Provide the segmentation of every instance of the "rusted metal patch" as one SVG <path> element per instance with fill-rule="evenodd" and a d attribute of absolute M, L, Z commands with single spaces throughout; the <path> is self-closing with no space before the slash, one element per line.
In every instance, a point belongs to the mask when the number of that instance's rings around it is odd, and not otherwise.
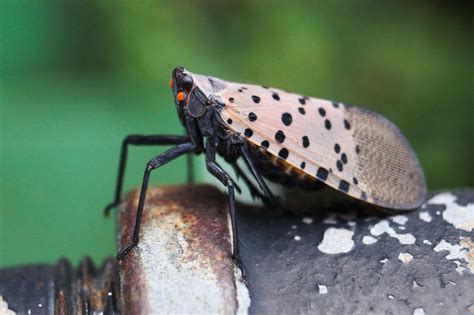
<path fill-rule="evenodd" d="M 246 313 L 249 303 L 248 294 L 244 285 L 235 279 L 230 234 L 229 235 L 227 197 L 210 185 L 199 186 L 177 186 L 149 189 L 145 205 L 139 244 L 123 261 L 121 267 L 123 298 L 122 304 L 124 314 L 179 313 L 222 313 L 227 314 Z M 122 247 L 128 244 L 133 230 L 139 193 L 135 191 L 128 195 L 127 201 L 121 206 L 119 213 L 119 242 Z"/>

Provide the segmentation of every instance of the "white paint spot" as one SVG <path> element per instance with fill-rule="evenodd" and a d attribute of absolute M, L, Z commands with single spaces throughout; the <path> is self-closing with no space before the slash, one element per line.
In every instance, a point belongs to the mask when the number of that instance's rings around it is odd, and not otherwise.
<path fill-rule="evenodd" d="M 328 224 L 336 224 L 337 222 L 337 220 L 336 220 L 334 215 L 332 215 L 328 216 L 325 220 L 324 218 L 323 223 Z"/>
<path fill-rule="evenodd" d="M 366 245 L 370 245 L 376 243 L 377 241 L 377 239 L 371 236 L 367 236 L 369 235 L 362 237 L 362 243 Z"/>
<path fill-rule="evenodd" d="M 297 226 L 296 225 L 292 225 L 291 228 L 292 229 L 297 229 Z"/>
<path fill-rule="evenodd" d="M 449 251 L 449 254 L 445 256 L 446 259 L 451 260 L 457 265 L 456 271 L 461 275 L 465 269 L 465 265 L 470 262 L 469 257 L 469 247 L 468 249 L 469 244 L 462 242 L 459 244 L 452 245 L 444 240 L 440 240 L 442 241 L 434 247 L 434 251 L 438 252 L 445 251 Z M 474 272 L 473 268 L 469 268 L 471 272 Z M 462 263 L 461 260 L 465 261 L 467 263 Z"/>
<path fill-rule="evenodd" d="M 428 245 L 432 245 L 432 242 L 428 240 L 424 240 L 423 243 Z"/>
<path fill-rule="evenodd" d="M 422 287 L 414 280 L 412 283 L 412 287 L 415 288 Z"/>
<path fill-rule="evenodd" d="M 448 280 L 447 283 L 448 283 L 455 286 L 457 284 L 455 282 Z"/>
<path fill-rule="evenodd" d="M 413 256 L 411 254 L 407 253 L 400 253 L 398 257 L 398 259 L 404 263 L 408 263 L 413 260 Z"/>
<path fill-rule="evenodd" d="M 313 222 L 313 218 L 311 217 L 303 217 L 302 222 L 306 224 L 312 224 Z"/>
<path fill-rule="evenodd" d="M 406 230 L 406 227 L 404 226 L 398 226 L 396 227 L 400 230 Z"/>
<path fill-rule="evenodd" d="M 3 315 L 14 315 L 17 313 L 9 309 L 8 304 L 5 300 L 4 300 L 2 295 L 0 295 L 0 314 Z"/>
<path fill-rule="evenodd" d="M 396 298 L 392 295 L 390 294 L 386 296 L 391 300 L 394 300 Z"/>
<path fill-rule="evenodd" d="M 319 294 L 326 294 L 328 293 L 327 286 L 318 284 Z"/>
<path fill-rule="evenodd" d="M 432 221 L 432 217 L 431 216 L 427 211 L 424 211 L 419 213 L 419 218 L 424 221 L 426 222 L 430 222 Z"/>
<path fill-rule="evenodd" d="M 405 225 L 405 223 L 409 220 L 407 219 L 409 218 L 404 215 L 397 215 L 392 217 L 391 216 L 391 220 L 396 223 L 400 225 Z"/>
<path fill-rule="evenodd" d="M 112 292 L 109 291 L 107 294 L 108 296 L 112 296 Z"/>
<path fill-rule="evenodd" d="M 470 232 L 474 229 L 474 203 L 471 203 L 466 206 L 461 206 L 456 203 L 457 198 L 453 193 L 447 192 L 436 195 L 426 203 L 433 204 L 441 204 L 446 206 L 446 210 L 444 210 L 442 215 L 444 220 L 455 226 L 457 229 L 461 229 Z"/>
<path fill-rule="evenodd" d="M 402 244 L 414 244 L 415 242 L 415 238 L 413 235 L 409 234 L 398 234 L 394 229 L 389 226 L 389 222 L 387 220 L 383 220 L 376 224 L 370 229 L 370 233 L 375 236 L 379 236 L 385 233 L 387 233 L 390 237 L 394 237 L 395 238 Z"/>
<path fill-rule="evenodd" d="M 294 238 L 295 241 L 300 241 L 301 239 L 301 237 L 297 235 L 295 235 Z"/>
<path fill-rule="evenodd" d="M 413 313 L 413 315 L 425 315 L 424 309 L 422 308 L 416 308 Z"/>
<path fill-rule="evenodd" d="M 326 229 L 322 240 L 318 246 L 318 248 L 321 252 L 329 254 L 333 254 L 346 253 L 350 251 L 354 246 L 354 242 L 352 238 L 355 232 L 342 228 L 331 228 L 333 227 Z"/>
<path fill-rule="evenodd" d="M 440 210 L 436 211 L 436 215 L 440 215 L 442 213 L 439 211 Z"/>
<path fill-rule="evenodd" d="M 42 308 L 40 307 L 44 306 L 40 303 L 38 305 L 38 307 Z"/>
<path fill-rule="evenodd" d="M 388 258 L 386 258 L 379 261 L 383 264 L 386 264 L 388 262 Z"/>

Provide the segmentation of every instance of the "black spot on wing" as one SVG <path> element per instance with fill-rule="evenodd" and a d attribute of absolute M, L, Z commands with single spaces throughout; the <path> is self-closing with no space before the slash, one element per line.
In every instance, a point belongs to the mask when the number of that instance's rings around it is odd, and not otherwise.
<path fill-rule="evenodd" d="M 325 128 L 328 130 L 330 130 L 332 126 L 331 122 L 327 119 L 325 121 Z"/>
<path fill-rule="evenodd" d="M 318 110 L 319 114 L 323 117 L 327 114 L 326 113 L 325 109 L 320 107 Z"/>
<path fill-rule="evenodd" d="M 283 113 L 281 119 L 284 125 L 286 126 L 290 126 L 292 122 L 292 115 L 290 113 L 286 112 L 287 113 Z"/>
<path fill-rule="evenodd" d="M 283 159 L 287 159 L 288 155 L 289 155 L 289 151 L 285 148 L 283 148 L 279 151 L 278 156 Z"/>
<path fill-rule="evenodd" d="M 245 128 L 244 135 L 249 138 L 252 137 L 253 133 L 253 131 L 251 129 L 247 128 L 246 130 Z"/>
<path fill-rule="evenodd" d="M 305 109 L 303 107 L 299 107 L 298 110 L 300 114 L 305 115 Z"/>
<path fill-rule="evenodd" d="M 307 136 L 303 136 L 302 139 L 302 143 L 304 148 L 306 148 L 310 145 L 309 138 Z"/>
<path fill-rule="evenodd" d="M 341 149 L 339 144 L 337 142 L 334 147 L 335 152 L 338 153 L 339 153 Z"/>
<path fill-rule="evenodd" d="M 305 169 L 306 164 L 303 160 L 303 162 L 301 162 L 300 167 L 301 169 Z"/>
<path fill-rule="evenodd" d="M 277 94 L 279 93 L 274 92 L 272 95 L 273 99 L 279 101 L 280 99 L 279 95 Z"/>
<path fill-rule="evenodd" d="M 351 126 L 348 120 L 344 119 L 344 127 L 348 130 L 350 130 Z"/>
<path fill-rule="evenodd" d="M 254 103 L 259 103 L 260 101 L 260 97 L 255 95 L 252 95 L 251 97 Z"/>
<path fill-rule="evenodd" d="M 269 145 L 269 142 L 267 140 L 263 140 L 261 143 L 261 146 L 265 148 L 266 149 L 268 149 Z"/>
<path fill-rule="evenodd" d="M 286 137 L 283 131 L 282 130 L 278 130 L 275 135 L 275 140 L 279 142 L 279 143 L 283 143 Z"/>
<path fill-rule="evenodd" d="M 338 170 L 341 172 L 343 171 L 343 165 L 341 161 L 339 160 L 337 160 L 336 165 Z"/>
<path fill-rule="evenodd" d="M 341 161 L 345 164 L 347 164 L 348 160 L 347 159 L 347 155 L 344 153 L 342 153 L 341 157 Z"/>
<path fill-rule="evenodd" d="M 358 179 L 355 177 L 353 177 L 353 183 L 356 185 L 358 185 Z"/>
<path fill-rule="evenodd" d="M 334 108 L 338 108 L 339 106 L 339 102 L 337 102 L 333 101 L 332 104 Z"/>
<path fill-rule="evenodd" d="M 227 122 L 230 126 L 233 122 L 231 118 L 228 118 L 227 121 Z"/>
<path fill-rule="evenodd" d="M 347 181 L 343 180 L 341 180 L 339 184 L 339 185 L 338 189 L 343 192 L 348 193 L 350 185 Z"/>
<path fill-rule="evenodd" d="M 317 178 L 324 181 L 326 180 L 328 176 L 328 172 L 325 168 L 321 167 L 319 167 L 317 171 L 316 176 Z"/>
<path fill-rule="evenodd" d="M 299 98 L 298 100 L 301 105 L 305 105 L 306 103 L 306 99 L 303 97 Z"/>
<path fill-rule="evenodd" d="M 256 121 L 257 120 L 257 116 L 254 112 L 250 112 L 248 115 L 248 119 L 252 122 Z"/>

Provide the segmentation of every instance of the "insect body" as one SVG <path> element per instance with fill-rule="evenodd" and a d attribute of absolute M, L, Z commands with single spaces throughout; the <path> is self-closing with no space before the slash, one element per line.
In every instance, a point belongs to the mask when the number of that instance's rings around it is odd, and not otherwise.
<path fill-rule="evenodd" d="M 137 244 L 141 217 L 150 172 L 177 157 L 189 153 L 204 153 L 208 170 L 228 188 L 230 209 L 234 239 L 234 256 L 238 261 L 238 243 L 235 213 L 234 184 L 231 178 L 215 161 L 216 154 L 222 155 L 229 163 L 233 164 L 238 174 L 245 176 L 235 161 L 242 157 L 260 187 L 253 187 L 249 178 L 244 178 L 252 192 L 271 202 L 275 200 L 263 177 L 289 185 L 299 185 L 307 188 L 323 183 L 362 201 L 391 209 L 403 210 L 417 208 L 425 200 L 426 188 L 423 174 L 413 150 L 395 125 L 380 115 L 364 109 L 330 101 L 299 95 L 268 87 L 230 82 L 208 76 L 194 74 L 179 66 L 173 72 L 171 83 L 178 115 L 187 132 L 187 136 L 129 136 L 124 142 L 115 199 L 107 208 L 108 210 L 119 202 L 127 149 L 127 144 L 176 144 L 173 148 L 151 160 L 146 167 L 142 186 L 135 230 L 131 244 L 122 250 L 118 255 L 120 259 Z"/>

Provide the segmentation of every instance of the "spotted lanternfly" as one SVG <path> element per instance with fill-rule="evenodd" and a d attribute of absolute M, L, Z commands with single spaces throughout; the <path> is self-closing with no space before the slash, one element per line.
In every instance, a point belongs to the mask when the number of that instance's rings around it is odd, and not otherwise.
<path fill-rule="evenodd" d="M 155 157 L 147 164 L 142 185 L 135 228 L 131 244 L 119 252 L 118 259 L 123 258 L 137 243 L 148 180 L 151 171 L 184 154 L 204 152 L 207 169 L 227 187 L 232 221 L 234 257 L 239 264 L 239 252 L 235 212 L 234 183 L 230 175 L 216 163 L 215 158 L 218 153 L 234 166 L 237 174 L 242 176 L 253 194 L 258 195 L 271 204 L 276 200 L 265 182 L 264 178 L 289 185 L 298 185 L 305 188 L 310 188 L 321 182 L 350 196 L 374 205 L 397 210 L 415 209 L 425 200 L 426 188 L 423 173 L 413 150 L 395 125 L 380 115 L 364 109 L 337 102 L 304 96 L 269 87 L 231 82 L 208 76 L 194 74 L 179 66 L 173 72 L 170 84 L 172 89 L 179 118 L 186 130 L 186 136 L 128 136 L 123 143 L 115 200 L 107 207 L 107 211 L 119 202 L 128 144 L 163 145 L 175 144 L 173 148 Z M 247 178 L 236 162 L 241 156 L 257 182 L 258 188 Z"/>

